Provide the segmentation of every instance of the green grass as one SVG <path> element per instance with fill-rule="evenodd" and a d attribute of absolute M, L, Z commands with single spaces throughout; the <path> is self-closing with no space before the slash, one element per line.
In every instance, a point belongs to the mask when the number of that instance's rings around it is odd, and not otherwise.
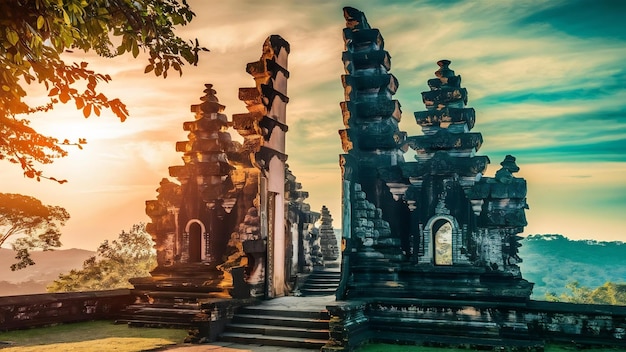
<path fill-rule="evenodd" d="M 115 351 L 133 352 L 150 350 L 182 343 L 187 334 L 186 330 L 174 329 L 130 328 L 126 325 L 116 325 L 109 321 L 93 321 L 84 323 L 64 324 L 55 326 L 5 332 L 0 333 L 0 351 L 5 352 L 63 352 L 68 351 L 77 352 L 100 351 L 104 352 Z"/>
<path fill-rule="evenodd" d="M 467 349 L 438 347 L 430 347 L 410 345 L 375 344 L 368 344 L 360 348 L 359 348 L 357 352 L 467 352 L 472 350 Z M 544 352 L 566 352 L 581 351 L 577 347 L 573 345 L 551 344 L 546 344 Z M 583 351 L 593 352 L 616 351 L 623 351 L 622 349 L 614 348 L 587 348 Z"/>

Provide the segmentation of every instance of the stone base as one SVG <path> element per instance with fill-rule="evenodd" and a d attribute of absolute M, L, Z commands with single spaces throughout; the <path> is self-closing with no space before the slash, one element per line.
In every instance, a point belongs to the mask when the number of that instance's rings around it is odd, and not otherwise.
<path fill-rule="evenodd" d="M 199 263 L 193 264 L 182 264 L 174 266 L 162 268 L 158 267 L 152 271 L 150 277 L 134 278 L 130 280 L 136 290 L 143 291 L 166 291 L 187 292 L 210 293 L 220 293 L 228 296 L 228 291 L 232 289 L 232 285 L 224 285 L 224 276 L 222 272 L 218 270 L 213 266 Z"/>
<path fill-rule="evenodd" d="M 521 278 L 514 277 L 505 273 L 487 271 L 486 269 L 467 266 L 442 266 L 390 263 L 382 261 L 376 262 L 366 263 L 362 262 L 351 267 L 352 278 L 347 284 L 345 297 L 349 299 L 368 299 L 374 297 L 429 299 L 471 300 L 486 300 L 518 302 L 523 302 L 528 300 L 532 292 L 533 284 Z"/>
<path fill-rule="evenodd" d="M 521 302 L 408 299 L 377 298 L 365 300 L 340 301 L 326 307 L 330 314 L 330 340 L 321 351 L 351 351 L 363 344 L 372 342 L 461 348 L 473 350 L 524 351 L 543 351 L 546 342 L 572 343 L 578 346 L 610 346 L 626 348 L 626 306 L 590 305 L 536 301 Z"/>

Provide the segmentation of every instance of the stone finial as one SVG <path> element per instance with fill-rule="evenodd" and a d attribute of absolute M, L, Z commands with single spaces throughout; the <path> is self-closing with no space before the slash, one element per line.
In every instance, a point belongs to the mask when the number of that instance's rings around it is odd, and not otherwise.
<path fill-rule="evenodd" d="M 213 113 L 221 113 L 225 110 L 225 106 L 219 103 L 219 101 L 216 95 L 216 90 L 212 88 L 214 86 L 211 84 L 205 84 L 205 89 L 203 90 L 204 96 L 200 97 L 202 104 L 191 104 L 191 111 L 197 114 L 197 119 L 199 119 L 206 115 L 209 115 Z"/>
<path fill-rule="evenodd" d="M 443 77 L 448 78 L 454 77 L 455 76 L 455 72 L 453 70 L 449 69 L 449 66 L 451 62 L 452 61 L 444 59 L 438 61 L 437 64 L 440 68 L 435 73 L 435 75 L 439 78 Z"/>
<path fill-rule="evenodd" d="M 371 28 L 366 19 L 365 14 L 361 11 L 352 7 L 344 7 L 343 9 L 344 17 L 346 21 L 346 27 L 350 29 L 356 30 L 361 29 L 369 29 Z"/>
<path fill-rule="evenodd" d="M 495 173 L 495 179 L 499 182 L 506 184 L 510 184 L 514 177 L 512 174 L 517 172 L 520 170 L 515 161 L 516 159 L 513 155 L 506 155 L 505 159 L 501 162 L 502 168 Z"/>
<path fill-rule="evenodd" d="M 505 169 L 506 169 L 512 173 L 518 172 L 520 169 L 516 164 L 516 159 L 514 156 L 510 155 L 506 155 L 505 159 L 500 163 L 501 166 Z"/>

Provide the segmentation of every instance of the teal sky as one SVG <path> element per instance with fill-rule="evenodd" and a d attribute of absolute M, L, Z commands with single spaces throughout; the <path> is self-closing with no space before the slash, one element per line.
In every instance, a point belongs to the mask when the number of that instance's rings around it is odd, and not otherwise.
<path fill-rule="evenodd" d="M 339 104 L 344 98 L 341 82 L 344 21 L 341 8 L 348 5 L 364 11 L 371 26 L 380 30 L 392 59 L 392 72 L 401 84 L 395 98 L 402 104 L 403 118 L 400 128 L 412 135 L 422 134 L 413 117 L 413 111 L 425 110 L 420 93 L 428 89 L 426 81 L 434 76 L 438 60 L 447 58 L 469 92 L 469 106 L 476 109 L 477 121 L 474 131 L 483 133 L 484 143 L 478 154 L 490 156 L 491 166 L 487 174 L 493 174 L 506 154 L 514 154 L 521 169 L 518 175 L 529 181 L 527 234 L 560 233 L 574 239 L 625 240 L 626 198 L 626 2 L 617 0 L 515 1 L 394 1 L 384 0 L 335 1 L 266 1 L 238 0 L 222 1 L 188 0 L 198 17 L 180 32 L 186 38 L 197 37 L 211 52 L 202 56 L 199 67 L 188 67 L 183 76 L 164 80 L 142 74 L 145 61 L 125 59 L 105 60 L 85 54 L 74 54 L 68 59 L 89 61 L 94 68 L 114 78 L 105 89 L 110 96 L 117 96 L 127 103 L 132 117 L 122 125 L 110 115 L 86 120 L 70 106 L 33 118 L 33 123 L 63 138 L 87 137 L 89 143 L 84 151 L 71 151 L 70 156 L 45 169 L 52 175 L 71 181 L 65 185 L 38 184 L 22 178 L 19 170 L 0 170 L 1 192 L 18 192 L 35 196 L 50 204 L 65 206 L 73 217 L 65 228 L 64 246 L 94 249 L 103 238 L 112 238 L 135 223 L 149 220 L 144 214 L 144 200 L 155 198 L 159 180 L 167 175 L 167 166 L 182 164 L 174 148 L 175 141 L 186 139 L 181 122 L 192 119 L 188 106 L 197 103 L 205 83 L 213 83 L 227 115 L 245 112 L 245 105 L 237 99 L 237 88 L 254 86 L 253 80 L 245 71 L 245 64 L 259 59 L 263 40 L 271 34 L 279 34 L 291 43 L 287 143 L 288 163 L 304 189 L 310 192 L 309 202 L 316 211 L 325 203 L 334 215 L 336 227 L 340 226 L 340 176 L 338 154 L 342 152 L 337 131 L 343 128 Z"/>

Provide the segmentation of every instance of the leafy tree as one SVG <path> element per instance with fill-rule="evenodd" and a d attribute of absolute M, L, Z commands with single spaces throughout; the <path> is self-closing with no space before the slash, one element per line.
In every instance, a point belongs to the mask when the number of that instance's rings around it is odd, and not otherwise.
<path fill-rule="evenodd" d="M 11 270 L 17 270 L 35 264 L 31 258 L 29 251 L 36 248 L 47 250 L 61 246 L 59 227 L 64 225 L 70 217 L 67 211 L 61 207 L 42 204 L 40 200 L 32 197 L 19 194 L 0 193 L 0 246 L 10 239 L 15 239 L 11 244 L 16 253 L 17 263 L 11 265 Z"/>
<path fill-rule="evenodd" d="M 40 111 L 50 111 L 56 104 L 73 101 L 86 118 L 93 113 L 100 115 L 102 109 L 110 109 L 122 122 L 129 116 L 126 107 L 119 99 L 110 99 L 97 90 L 98 83 L 111 81 L 110 75 L 97 73 L 89 69 L 86 62 L 67 64 L 63 58 L 63 53 L 76 50 L 86 52 L 92 50 L 102 57 L 112 57 L 129 54 L 136 58 L 142 50 L 150 55 L 145 71 L 166 78 L 170 68 L 182 75 L 182 66 L 186 63 L 197 65 L 199 51 L 208 49 L 199 46 L 198 41 L 186 42 L 174 33 L 175 27 L 189 23 L 195 15 L 185 0 L 133 0 L 9 0 L 0 2 L 0 133 L 0 158 L 20 165 L 26 177 L 37 179 L 48 178 L 61 183 L 66 181 L 44 176 L 33 163 L 46 164 L 68 154 L 63 145 L 78 145 L 86 143 L 83 138 L 74 143 L 41 134 L 32 128 L 29 121 L 19 116 Z M 26 102 L 27 86 L 32 84 L 43 86 L 47 91 L 49 102 L 40 106 L 31 106 Z"/>
<path fill-rule="evenodd" d="M 626 305 L 626 284 L 620 284 L 609 282 L 607 282 L 601 286 L 593 289 L 581 285 L 576 281 L 572 281 L 566 287 L 572 292 L 568 294 L 564 293 L 559 296 L 551 293 L 546 294 L 546 299 L 549 301 L 557 301 L 584 304 L 598 304 L 621 305 Z"/>
<path fill-rule="evenodd" d="M 117 239 L 110 242 L 106 239 L 99 247 L 96 254 L 85 261 L 81 270 L 72 270 L 66 274 L 62 274 L 46 288 L 48 292 L 93 291 L 132 287 L 128 280 L 134 277 L 142 277 L 149 276 L 149 272 L 156 266 L 156 256 L 150 235 L 146 233 L 144 224 L 137 224 L 132 226 L 129 232 L 122 231 Z"/>

